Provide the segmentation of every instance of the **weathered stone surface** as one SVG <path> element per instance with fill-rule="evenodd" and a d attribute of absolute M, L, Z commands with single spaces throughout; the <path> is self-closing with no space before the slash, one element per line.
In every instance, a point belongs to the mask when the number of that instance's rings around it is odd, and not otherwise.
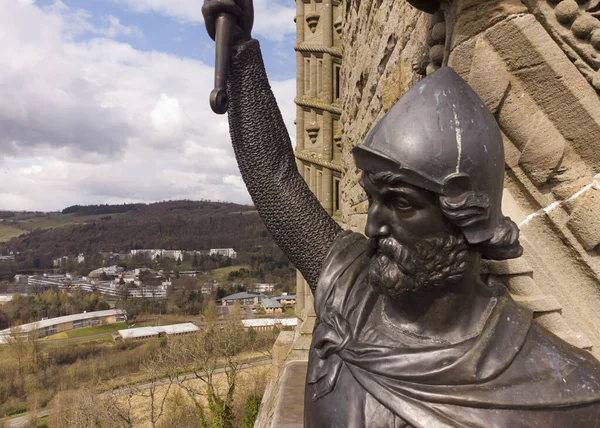
<path fill-rule="evenodd" d="M 477 35 L 510 16 L 513 15 L 527 12 L 526 6 L 522 4 L 520 0 L 458 0 L 456 8 L 457 21 L 455 26 L 452 46 L 456 46 Z"/>
<path fill-rule="evenodd" d="M 305 383 L 307 368 L 307 362 L 303 361 L 292 361 L 286 365 L 282 375 L 282 381 L 279 393 L 277 406 L 274 413 L 272 427 L 301 428 L 304 426 L 304 398 Z"/>
<path fill-rule="evenodd" d="M 429 48 L 426 42 L 431 29 L 430 16 L 418 11 L 407 3 L 390 0 L 384 0 L 379 3 L 357 2 L 346 8 L 345 24 L 343 36 L 344 61 L 342 67 L 344 81 L 342 102 L 343 150 L 343 164 L 346 171 L 342 184 L 344 191 L 342 201 L 343 223 L 354 229 L 360 229 L 363 214 L 357 214 L 362 210 L 354 207 L 366 199 L 361 188 L 356 186 L 358 175 L 351 154 L 352 147 L 363 141 L 373 124 L 399 99 L 402 94 L 425 74 L 425 69 L 429 61 Z"/>
<path fill-rule="evenodd" d="M 585 191 L 577 198 L 575 206 L 567 224 L 569 228 L 574 234 L 585 250 L 590 251 L 600 245 L 600 186 L 596 183 Z"/>
<path fill-rule="evenodd" d="M 294 331 L 281 331 L 273 347 L 272 352 L 272 363 L 274 374 L 277 375 L 283 367 L 294 341 L 295 335 Z"/>

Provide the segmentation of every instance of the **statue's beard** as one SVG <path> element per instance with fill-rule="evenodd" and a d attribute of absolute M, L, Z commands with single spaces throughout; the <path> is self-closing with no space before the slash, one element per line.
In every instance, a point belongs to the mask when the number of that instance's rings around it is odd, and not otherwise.
<path fill-rule="evenodd" d="M 392 237 L 381 238 L 378 242 L 378 248 L 370 263 L 368 277 L 369 283 L 375 291 L 388 296 L 394 299 L 402 296 L 406 293 L 445 287 L 457 282 L 463 277 L 467 269 L 469 253 L 465 238 L 459 233 L 457 237 L 451 234 L 442 236 L 426 237 L 420 240 L 413 246 L 404 246 Z"/>

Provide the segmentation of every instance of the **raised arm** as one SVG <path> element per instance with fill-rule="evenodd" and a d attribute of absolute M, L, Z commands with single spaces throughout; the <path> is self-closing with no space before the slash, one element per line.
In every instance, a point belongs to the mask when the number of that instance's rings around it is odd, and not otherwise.
<path fill-rule="evenodd" d="M 228 87 L 229 106 L 228 110 L 230 130 L 235 155 L 244 181 L 262 219 L 275 242 L 300 271 L 312 289 L 316 286 L 322 263 L 334 239 L 342 230 L 323 208 L 298 172 L 291 142 L 266 75 L 258 41 L 246 40 L 234 47 Z M 212 0 L 205 2 L 205 9 Z M 220 6 L 226 2 L 219 0 Z"/>

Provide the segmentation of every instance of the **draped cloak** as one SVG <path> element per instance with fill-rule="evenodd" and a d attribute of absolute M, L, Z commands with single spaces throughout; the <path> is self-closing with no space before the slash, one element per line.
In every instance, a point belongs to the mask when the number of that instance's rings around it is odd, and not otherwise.
<path fill-rule="evenodd" d="M 382 315 L 381 306 L 382 297 L 369 286 L 367 279 L 369 258 L 366 254 L 367 241 L 361 234 L 343 231 L 336 239 L 325 260 L 315 295 L 315 309 L 317 317 L 309 358 L 305 402 L 305 424 L 306 428 L 321 427 L 421 427 L 426 428 L 449 427 L 600 427 L 600 363 L 588 353 L 568 344 L 544 328 L 532 322 L 532 312 L 516 305 L 503 286 L 493 289 L 495 303 L 478 335 L 458 343 L 443 343 L 419 340 L 402 331 Z"/>

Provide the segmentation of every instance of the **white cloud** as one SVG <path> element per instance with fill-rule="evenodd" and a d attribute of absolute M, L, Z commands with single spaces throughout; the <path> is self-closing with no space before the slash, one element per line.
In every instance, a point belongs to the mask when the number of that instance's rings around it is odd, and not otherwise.
<path fill-rule="evenodd" d="M 86 11 L 82 9 L 72 9 L 60 0 L 55 0 L 52 4 L 44 8 L 44 12 L 55 15 L 60 16 L 64 22 L 65 26 L 65 30 L 64 35 L 68 38 L 72 38 L 84 34 L 89 34 L 111 38 L 115 38 L 119 36 L 128 36 L 141 37 L 141 31 L 136 27 L 129 27 L 121 24 L 119 18 L 112 15 L 103 17 L 102 20 L 105 26 L 96 26 L 91 21 L 92 16 Z"/>
<path fill-rule="evenodd" d="M 230 144 L 226 116 L 214 116 L 207 103 L 213 80 L 213 69 L 200 62 L 164 53 L 139 51 L 127 44 L 110 40 L 110 30 L 101 38 L 78 42 L 73 39 L 67 11 L 44 10 L 22 1 L 0 0 L 3 5 L 0 23 L 3 33 L 0 43 L 0 130 L 0 209 L 51 210 L 75 204 L 96 203 L 148 202 L 169 199 L 215 199 L 249 203 L 250 199 L 240 178 Z M 295 83 L 290 81 L 272 83 L 289 131 L 293 133 Z"/>
<path fill-rule="evenodd" d="M 255 19 L 253 33 L 257 35 L 268 39 L 277 41 L 282 40 L 284 36 L 294 34 L 296 25 L 292 22 L 295 15 L 295 7 L 293 2 L 279 2 L 276 0 L 254 0 Z M 135 11 L 145 13 L 151 12 L 175 18 L 183 22 L 194 23 L 204 22 L 201 11 L 202 1 L 194 0 L 113 0 L 119 3 L 123 4 Z"/>

